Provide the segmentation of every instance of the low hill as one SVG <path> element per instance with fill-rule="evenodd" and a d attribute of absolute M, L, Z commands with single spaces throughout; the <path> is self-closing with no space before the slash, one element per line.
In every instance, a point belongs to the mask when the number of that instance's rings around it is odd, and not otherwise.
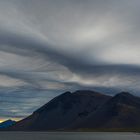
<path fill-rule="evenodd" d="M 17 122 L 12 120 L 11 120 L 7 120 L 1 123 L 0 124 L 0 129 L 1 129 L 7 128 L 12 126 Z"/>

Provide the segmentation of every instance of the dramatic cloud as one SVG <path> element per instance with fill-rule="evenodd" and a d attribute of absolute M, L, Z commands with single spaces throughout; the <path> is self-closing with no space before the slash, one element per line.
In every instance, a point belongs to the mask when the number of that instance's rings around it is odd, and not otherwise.
<path fill-rule="evenodd" d="M 110 94 L 114 94 L 123 90 L 126 90 L 138 95 L 140 90 L 140 39 L 140 21 L 139 17 L 140 9 L 140 0 L 85 0 L 15 0 L 0 0 L 0 107 L 1 118 L 21 118 L 28 115 L 37 108 L 45 103 L 55 96 L 67 90 L 73 91 L 79 89 L 91 89 L 101 91 Z"/>

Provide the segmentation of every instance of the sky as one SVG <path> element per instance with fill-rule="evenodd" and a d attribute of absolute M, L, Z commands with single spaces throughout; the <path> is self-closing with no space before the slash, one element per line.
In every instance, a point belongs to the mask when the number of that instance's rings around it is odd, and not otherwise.
<path fill-rule="evenodd" d="M 54 97 L 66 91 L 73 91 L 83 89 L 95 90 L 101 92 L 112 95 L 122 91 L 127 91 L 133 94 L 140 96 L 140 15 L 140 1 L 138 0 L 0 0 L 0 120 L 11 118 L 18 120 L 27 116 L 40 106 L 46 103 Z"/>

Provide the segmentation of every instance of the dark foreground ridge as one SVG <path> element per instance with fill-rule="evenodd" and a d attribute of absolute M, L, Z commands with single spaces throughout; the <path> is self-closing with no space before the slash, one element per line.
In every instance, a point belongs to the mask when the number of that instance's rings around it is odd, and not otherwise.
<path fill-rule="evenodd" d="M 140 128 L 140 98 L 130 94 L 126 92 L 122 92 L 114 96 L 114 97 L 103 94 L 97 92 L 84 90 L 80 90 L 73 93 L 69 92 L 64 93 L 56 97 L 46 104 L 37 110 L 30 116 L 18 122 L 7 130 L 18 131 L 72 131 L 97 130 L 101 130 L 105 131 L 110 130 L 136 130 Z"/>

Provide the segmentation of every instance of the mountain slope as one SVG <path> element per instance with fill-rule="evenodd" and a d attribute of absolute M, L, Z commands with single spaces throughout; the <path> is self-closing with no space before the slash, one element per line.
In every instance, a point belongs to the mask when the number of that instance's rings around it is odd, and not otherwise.
<path fill-rule="evenodd" d="M 83 90 L 84 91 L 77 91 L 73 93 L 67 92 L 55 98 L 46 104 L 42 107 L 37 110 L 30 116 L 19 122 L 13 127 L 12 126 L 12 130 L 57 130 L 69 128 L 75 124 L 82 122 L 93 112 L 96 110 L 107 101 L 112 97 L 105 95 L 96 92 Z"/>
<path fill-rule="evenodd" d="M 118 94 L 107 101 L 104 105 L 99 108 L 89 116 L 87 120 L 81 123 L 82 124 L 75 125 L 75 128 L 97 128 L 119 128 L 140 128 L 140 98 L 132 95 L 128 93 L 124 92 Z"/>
<path fill-rule="evenodd" d="M 29 131 L 34 131 L 57 130 L 83 130 L 87 129 L 100 130 L 104 129 L 105 130 L 114 129 L 118 130 L 123 129 L 128 130 L 126 129 L 135 130 L 140 128 L 140 97 L 138 97 L 134 96 L 129 93 L 125 92 L 122 92 L 114 96 L 114 97 L 91 91 L 87 91 L 83 90 L 84 91 L 77 91 L 73 93 L 67 92 L 55 98 L 37 110 L 30 116 L 18 122 L 13 126 L 9 129 L 11 130 L 22 131 L 20 130 Z"/>

